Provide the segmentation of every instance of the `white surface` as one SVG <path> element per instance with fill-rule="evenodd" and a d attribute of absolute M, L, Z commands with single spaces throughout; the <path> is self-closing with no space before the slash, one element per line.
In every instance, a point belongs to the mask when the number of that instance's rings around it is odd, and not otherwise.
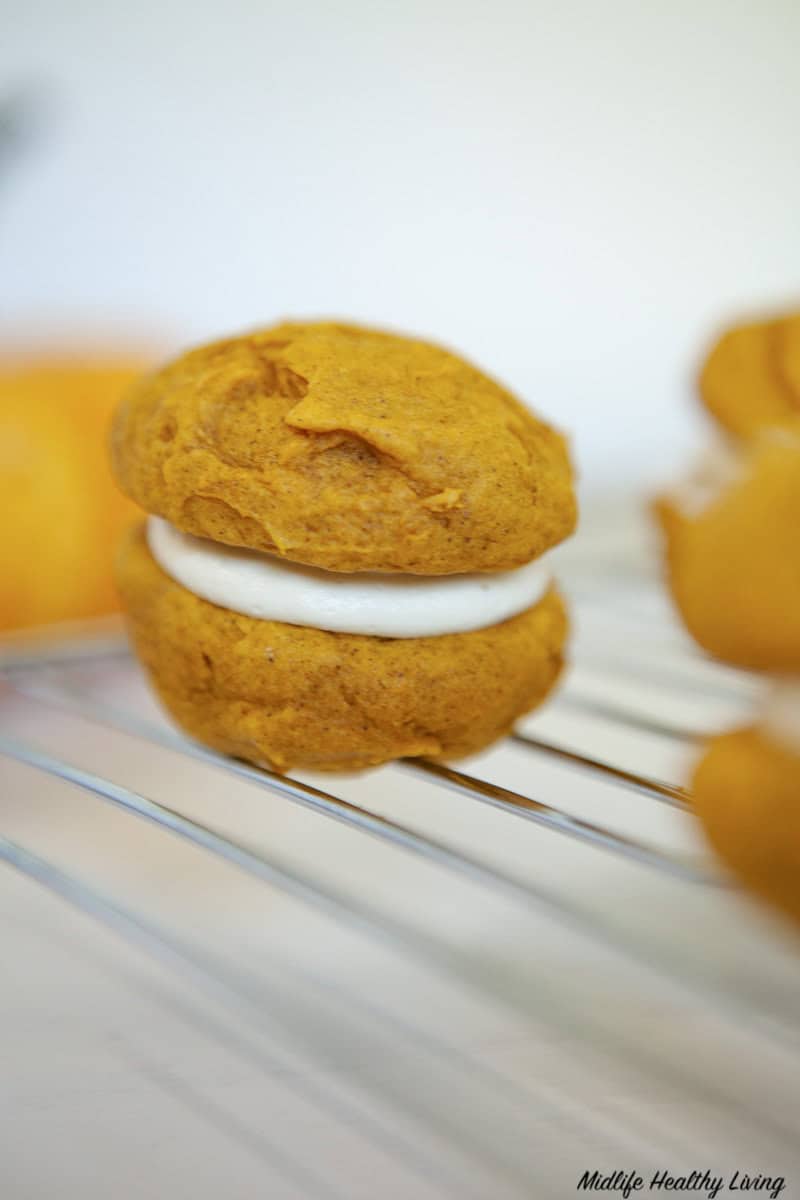
<path fill-rule="evenodd" d="M 688 391 L 698 358 L 718 326 L 736 314 L 800 301 L 800 170 L 799 6 L 794 0 L 671 2 L 568 0 L 405 0 L 301 0 L 295 4 L 266 0 L 145 0 L 138 4 L 5 0 L 0 72 L 3 87 L 42 86 L 48 102 L 42 138 L 0 176 L 0 334 L 74 331 L 85 342 L 104 329 L 155 341 L 165 351 L 286 315 L 332 314 L 422 333 L 465 352 L 573 434 L 585 481 L 616 482 L 622 470 L 640 479 L 668 478 L 694 438 Z"/>
<path fill-rule="evenodd" d="M 800 1159 L 797 1153 L 800 945 L 781 923 L 730 889 L 683 882 L 461 796 L 395 766 L 353 777 L 318 776 L 313 782 L 510 875 L 532 889 L 530 899 L 467 878 L 295 804 L 266 787 L 105 726 L 123 714 L 159 720 L 137 672 L 113 660 L 25 675 L 39 698 L 4 697 L 3 732 L 136 790 L 249 846 L 282 871 L 269 885 L 74 787 L 1 759 L 2 832 L 114 902 L 115 933 L 71 908 L 7 868 L 0 868 L 0 905 L 6 973 L 0 995 L 0 1027 L 6 1035 L 0 1127 L 3 1200 L 108 1199 L 157 1200 L 172 1194 L 203 1200 L 333 1196 L 341 1200 L 558 1198 L 572 1194 L 584 1169 L 765 1171 L 788 1176 L 787 1200 L 798 1194 Z M 612 567 L 607 547 L 604 567 L 575 551 L 563 567 L 581 619 L 575 666 L 560 699 L 524 725 L 533 733 L 663 779 L 681 781 L 694 751 L 683 741 L 631 728 L 585 707 L 594 700 L 678 727 L 719 728 L 749 717 L 751 680 L 698 659 L 666 616 L 665 598 L 640 580 L 629 555 Z M 709 861 L 690 816 L 507 743 L 474 760 L 464 769 L 666 850 Z M 362 914 L 358 921 L 317 902 L 322 890 Z M 311 888 L 290 895 L 287 872 Z"/>
<path fill-rule="evenodd" d="M 261 619 L 341 632 L 397 638 L 415 638 L 476 630 L 506 620 L 539 602 L 551 583 L 550 563 L 538 559 L 516 570 L 491 574 L 437 577 L 369 574 L 342 575 L 297 564 L 270 555 L 228 546 L 180 532 L 163 519 L 149 517 L 147 538 L 154 557 L 164 570 L 193 593 L 223 607 Z"/>

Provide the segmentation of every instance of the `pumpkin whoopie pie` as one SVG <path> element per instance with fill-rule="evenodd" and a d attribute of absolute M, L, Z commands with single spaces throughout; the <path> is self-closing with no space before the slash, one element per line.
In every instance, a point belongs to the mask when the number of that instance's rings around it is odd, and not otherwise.
<path fill-rule="evenodd" d="M 800 556 L 796 542 L 800 523 L 800 314 L 734 327 L 717 342 L 700 373 L 700 398 L 718 426 L 716 441 L 687 480 L 655 503 L 665 540 L 667 577 L 675 603 L 690 633 L 705 651 L 730 664 L 767 673 L 767 698 L 757 722 L 709 740 L 691 781 L 695 811 L 713 848 L 737 876 L 756 894 L 800 922 Z"/>
<path fill-rule="evenodd" d="M 483 748 L 544 698 L 560 673 L 566 630 L 565 609 L 540 558 L 573 530 L 577 511 L 564 439 L 495 382 L 458 357 L 428 343 L 348 325 L 288 323 L 196 349 L 137 383 L 118 410 L 112 436 L 113 467 L 122 489 L 152 516 L 122 544 L 117 576 L 138 651 L 165 706 L 189 733 L 218 749 L 272 768 L 357 769 L 402 756 L 458 757 Z"/>

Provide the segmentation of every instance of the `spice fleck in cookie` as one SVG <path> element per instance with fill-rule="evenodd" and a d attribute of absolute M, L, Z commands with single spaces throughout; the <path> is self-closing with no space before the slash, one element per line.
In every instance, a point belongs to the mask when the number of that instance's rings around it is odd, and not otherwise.
<path fill-rule="evenodd" d="M 121 406 L 114 425 L 112 458 L 119 483 L 153 515 L 125 541 L 119 555 L 118 582 L 130 619 L 134 643 L 165 706 L 188 732 L 217 749 L 275 768 L 356 769 L 404 756 L 460 757 L 488 745 L 548 694 L 560 672 L 567 627 L 565 612 L 542 555 L 572 531 L 576 517 L 571 471 L 563 439 L 496 383 L 454 355 L 423 342 L 347 325 L 288 324 L 195 350 L 138 383 Z"/>

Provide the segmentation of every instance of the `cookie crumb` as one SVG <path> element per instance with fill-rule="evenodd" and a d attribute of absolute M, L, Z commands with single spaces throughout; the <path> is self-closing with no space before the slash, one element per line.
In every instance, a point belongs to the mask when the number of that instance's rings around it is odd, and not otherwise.
<path fill-rule="evenodd" d="M 452 488 L 448 488 L 427 498 L 422 502 L 422 506 L 432 512 L 440 512 L 452 510 L 459 505 L 463 493 L 460 489 Z"/>

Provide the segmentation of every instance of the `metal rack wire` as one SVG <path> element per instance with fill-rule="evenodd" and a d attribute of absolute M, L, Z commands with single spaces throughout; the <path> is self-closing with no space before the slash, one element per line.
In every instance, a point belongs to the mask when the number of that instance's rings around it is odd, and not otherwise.
<path fill-rule="evenodd" d="M 269 1196 L 545 1196 L 572 1193 L 582 1170 L 618 1166 L 621 1153 L 642 1166 L 712 1165 L 797 1174 L 800 956 L 790 937 L 738 894 L 701 847 L 679 777 L 687 739 L 744 711 L 750 682 L 694 656 L 661 610 L 652 579 L 591 564 L 571 568 L 579 626 L 576 667 L 556 703 L 470 769 L 412 760 L 356 779 L 285 778 L 215 754 L 182 738 L 155 712 L 113 627 L 5 649 L 0 687 L 7 824 L 0 859 L 132 948 L 120 971 L 140 1003 L 145 959 L 159 964 L 158 1014 L 147 1028 L 159 1049 L 144 1065 L 139 1043 L 133 1076 L 201 1121 L 211 1140 L 270 1179 Z M 163 1067 L 164 1038 L 187 1039 L 208 1074 L 191 1080 Z M 241 1095 L 220 1097 L 213 1066 L 216 1052 L 245 1063 L 251 1075 Z M 192 1194 L 214 1194 L 213 1169 L 197 1161 Z M 223 922 L 208 913 L 208 896 L 238 896 Z M 160 862 L 171 879 L 147 889 L 150 862 Z M 180 898 L 172 880 L 193 881 Z M 254 1195 L 249 1175 L 240 1195 Z"/>

